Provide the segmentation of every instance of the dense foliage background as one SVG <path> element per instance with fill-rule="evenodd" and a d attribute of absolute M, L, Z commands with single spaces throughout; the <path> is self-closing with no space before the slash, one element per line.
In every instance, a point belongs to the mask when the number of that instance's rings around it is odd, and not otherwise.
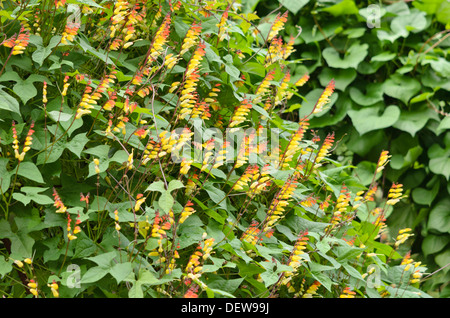
<path fill-rule="evenodd" d="M 450 35 L 450 4 L 446 1 L 346 1 L 252 1 L 247 10 L 255 10 L 262 16 L 282 6 L 290 11 L 285 39 L 298 24 L 304 29 L 295 43 L 295 57 L 304 61 L 298 68 L 310 74 L 312 78 L 302 92 L 307 100 L 314 99 L 330 78 L 336 79 L 337 96 L 328 112 L 314 117 L 310 122 L 312 127 L 336 131 L 337 138 L 343 139 L 336 151 L 342 160 L 352 162 L 359 168 L 357 172 L 359 180 L 366 185 L 371 182 L 371 175 L 375 168 L 374 159 L 381 149 L 388 149 L 392 155 L 391 163 L 383 176 L 383 183 L 401 182 L 407 190 L 408 198 L 398 205 L 388 221 L 391 230 L 406 226 L 414 228 L 415 238 L 411 243 L 412 252 L 429 266 L 431 271 L 441 270 L 426 281 L 424 288 L 434 295 L 449 296 L 450 228 L 449 218 L 450 168 L 450 122 L 449 93 L 450 63 L 449 59 Z M 307 106 L 300 109 L 300 116 L 308 111 Z"/>
<path fill-rule="evenodd" d="M 447 295 L 448 268 L 432 273 L 448 264 L 448 192 L 450 135 L 445 96 L 448 91 L 447 28 L 446 1 L 379 4 L 380 27 L 369 28 L 366 21 L 372 17 L 365 5 L 351 1 L 182 1 L 160 1 L 26 0 L 1 2 L 0 91 L 0 293 L 5 297 L 349 297 L 443 297 Z"/>

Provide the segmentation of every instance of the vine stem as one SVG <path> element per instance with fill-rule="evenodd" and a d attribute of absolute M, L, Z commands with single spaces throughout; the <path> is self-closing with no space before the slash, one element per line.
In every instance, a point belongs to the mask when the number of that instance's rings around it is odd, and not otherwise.
<path fill-rule="evenodd" d="M 66 247 L 64 258 L 60 269 L 58 273 L 58 277 L 60 275 L 64 266 L 68 252 L 68 251 L 70 240 L 68 240 Z"/>

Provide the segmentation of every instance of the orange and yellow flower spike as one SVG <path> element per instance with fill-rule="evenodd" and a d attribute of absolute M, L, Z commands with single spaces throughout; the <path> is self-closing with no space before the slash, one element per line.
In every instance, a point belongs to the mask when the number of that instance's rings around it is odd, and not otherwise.
<path fill-rule="evenodd" d="M 267 42 L 271 42 L 274 37 L 279 33 L 279 31 L 283 29 L 286 22 L 287 22 L 288 12 L 289 11 L 285 11 L 282 15 L 278 14 L 272 26 L 267 39 Z"/>
<path fill-rule="evenodd" d="M 328 84 L 319 98 L 315 106 L 314 105 L 313 113 L 316 114 L 321 112 L 324 110 L 324 106 L 328 103 L 329 103 L 330 99 L 329 99 L 333 93 L 335 89 L 335 82 L 333 78 Z"/>

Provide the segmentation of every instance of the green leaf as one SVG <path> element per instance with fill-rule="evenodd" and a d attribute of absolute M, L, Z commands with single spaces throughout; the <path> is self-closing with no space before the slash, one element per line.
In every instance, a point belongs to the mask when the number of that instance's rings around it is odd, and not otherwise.
<path fill-rule="evenodd" d="M 384 62 L 389 61 L 393 59 L 397 56 L 397 54 L 393 52 L 383 52 L 371 58 L 371 62 Z"/>
<path fill-rule="evenodd" d="M 105 253 L 92 257 L 85 258 L 95 263 L 101 267 L 102 267 L 106 268 L 111 266 L 111 263 L 113 259 L 117 256 L 117 253 L 114 251 Z"/>
<path fill-rule="evenodd" d="M 77 234 L 77 238 L 74 243 L 75 243 L 73 258 L 80 258 L 80 259 L 88 257 L 92 255 L 96 252 L 98 248 L 96 244 L 83 232 Z"/>
<path fill-rule="evenodd" d="M 439 144 L 433 144 L 428 150 L 428 157 L 430 158 L 429 165 L 428 165 L 430 169 L 433 173 L 438 174 L 444 175 L 447 180 L 449 180 L 450 174 L 450 131 L 445 135 L 444 141 L 446 148 L 441 148 Z"/>
<path fill-rule="evenodd" d="M 354 14 L 358 14 L 358 9 L 353 0 L 344 0 L 332 6 L 325 8 L 320 11 L 323 11 L 328 12 L 335 16 L 346 15 Z"/>
<path fill-rule="evenodd" d="M 351 87 L 349 91 L 351 99 L 356 103 L 363 106 L 368 106 L 376 104 L 378 102 L 383 101 L 383 93 L 382 89 L 383 84 L 379 83 L 370 83 L 365 86 L 365 92 L 361 92 L 360 90 L 355 87 Z"/>
<path fill-rule="evenodd" d="M 391 163 L 390 164 L 391 168 L 398 170 L 408 167 L 414 164 L 414 163 L 423 151 L 423 149 L 421 146 L 417 145 L 417 146 L 409 148 L 406 153 L 405 155 L 404 153 L 398 154 L 393 154 L 391 159 Z"/>
<path fill-rule="evenodd" d="M 448 117 L 444 117 L 440 122 L 439 125 L 436 130 L 437 130 L 438 133 L 441 133 L 446 130 L 450 130 L 450 116 L 446 116 Z"/>
<path fill-rule="evenodd" d="M 89 138 L 85 135 L 88 133 L 84 132 L 86 133 L 81 133 L 72 138 L 68 143 L 67 143 L 65 148 L 68 149 L 79 158 L 81 158 L 81 153 L 89 140 Z"/>
<path fill-rule="evenodd" d="M 431 190 L 429 190 L 420 187 L 413 189 L 412 193 L 412 197 L 415 203 L 421 204 L 431 206 L 431 204 L 435 198 L 439 191 L 440 184 L 437 181 Z"/>
<path fill-rule="evenodd" d="M 389 96 L 400 100 L 407 104 L 410 99 L 419 92 L 421 86 L 418 80 L 410 77 L 396 74 L 394 74 L 384 82 L 383 89 L 384 93 Z"/>
<path fill-rule="evenodd" d="M 432 119 L 433 111 L 425 105 L 409 111 L 402 110 L 397 122 L 392 126 L 398 129 L 409 133 L 413 138 L 417 132 L 424 128 L 430 117 Z"/>
<path fill-rule="evenodd" d="M 48 189 L 48 188 L 31 187 L 25 186 L 19 190 L 26 194 L 25 195 L 17 192 L 13 193 L 13 198 L 18 201 L 22 202 L 25 206 L 29 204 L 31 200 L 41 205 L 46 205 L 53 204 L 54 202 L 51 198 L 45 195 L 39 194 L 39 193 L 44 191 Z"/>
<path fill-rule="evenodd" d="M 157 191 L 163 193 L 166 191 L 165 186 L 163 181 L 157 181 L 150 184 L 145 191 Z"/>
<path fill-rule="evenodd" d="M 36 51 L 33 52 L 32 56 L 32 60 L 37 63 L 41 66 L 46 58 L 50 55 L 53 50 L 53 48 L 59 44 L 62 37 L 58 35 L 53 36 L 50 40 L 48 46 L 46 47 L 43 46 L 42 39 L 40 36 L 34 35 L 30 35 L 30 43 L 34 43 L 37 47 Z"/>
<path fill-rule="evenodd" d="M 417 33 L 423 30 L 427 25 L 426 16 L 425 12 L 423 12 L 413 9 L 410 14 L 406 15 L 400 15 L 394 18 L 391 23 L 390 27 L 394 33 L 403 37 L 408 37 L 409 32 Z"/>
<path fill-rule="evenodd" d="M 450 23 L 450 5 L 448 1 L 443 1 L 440 6 L 438 11 L 436 14 L 436 19 L 441 23 L 447 25 Z"/>
<path fill-rule="evenodd" d="M 174 204 L 174 199 L 171 194 L 170 191 L 164 191 L 161 195 L 158 202 L 159 205 L 165 213 L 169 213 L 172 208 Z"/>
<path fill-rule="evenodd" d="M 3 278 L 6 274 L 10 273 L 13 268 L 12 265 L 13 261 L 4 257 L 5 256 L 0 256 L 0 278 Z"/>
<path fill-rule="evenodd" d="M 169 183 L 167 192 L 168 191 L 170 192 L 176 189 L 182 188 L 184 187 L 183 183 L 179 180 L 171 180 Z"/>
<path fill-rule="evenodd" d="M 292 13 L 292 14 L 296 15 L 300 9 L 306 5 L 310 0 L 279 0 L 277 1 Z"/>
<path fill-rule="evenodd" d="M 422 243 L 422 251 L 427 255 L 433 254 L 437 253 L 441 251 L 447 246 L 450 241 L 450 237 L 446 235 L 438 235 L 428 234 L 424 239 Z"/>
<path fill-rule="evenodd" d="M 417 1 L 414 1 L 412 4 L 414 7 L 429 14 L 434 14 L 439 11 L 439 9 L 441 5 L 441 3 L 445 2 L 445 0 L 421 0 Z"/>
<path fill-rule="evenodd" d="M 13 231 L 9 222 L 3 219 L 0 222 L 0 238 L 8 238 L 11 242 L 11 252 L 10 257 L 18 260 L 22 260 L 33 255 L 33 248 L 35 240 L 26 233 L 19 228 L 17 231 Z"/>
<path fill-rule="evenodd" d="M 108 55 L 109 54 L 103 53 L 106 51 L 102 50 L 97 50 L 92 47 L 89 42 L 90 41 L 83 36 L 85 35 L 80 34 L 77 38 L 79 42 L 79 46 L 83 49 L 83 51 L 88 53 L 96 57 L 102 61 L 103 62 L 114 65 L 114 63 Z"/>
<path fill-rule="evenodd" d="M 1 192 L 0 193 L 4 193 L 9 189 L 10 185 L 10 178 L 11 178 L 10 174 L 7 170 L 7 167 L 9 160 L 10 159 L 6 158 L 0 157 L 0 188 Z"/>
<path fill-rule="evenodd" d="M 213 275 L 208 279 L 208 281 L 207 286 L 215 293 L 224 296 L 232 298 L 234 298 L 233 293 L 238 289 L 242 282 L 243 282 L 244 278 L 226 279 L 223 278 L 219 276 Z"/>
<path fill-rule="evenodd" d="M 398 119 L 400 115 L 400 110 L 397 106 L 391 105 L 386 107 L 383 113 L 379 114 L 383 107 L 377 106 L 372 106 L 363 108 L 359 110 L 349 110 L 348 113 L 352 121 L 354 126 L 360 135 L 363 135 L 368 132 L 375 130 L 386 128 L 392 126 Z"/>
<path fill-rule="evenodd" d="M 219 204 L 220 208 L 227 209 L 226 200 L 225 201 L 226 193 L 221 190 L 215 187 L 212 182 L 208 182 L 203 185 L 203 189 L 206 190 L 209 196 L 214 203 Z"/>
<path fill-rule="evenodd" d="M 40 81 L 38 82 L 49 81 L 45 76 L 35 74 L 31 74 L 27 79 L 23 80 L 21 78 L 15 71 L 10 71 L 5 73 L 0 77 L 0 81 L 13 81 L 17 83 L 13 87 L 13 91 L 17 94 L 25 105 L 28 101 L 30 99 L 37 95 L 37 91 L 33 84 L 35 82 Z"/>
<path fill-rule="evenodd" d="M 0 109 L 3 109 L 9 111 L 14 112 L 20 115 L 20 111 L 19 104 L 16 99 L 4 91 L 3 90 L 4 86 L 0 85 Z"/>
<path fill-rule="evenodd" d="M 83 4 L 89 6 L 90 6 L 102 9 L 103 7 L 94 1 L 92 0 L 67 0 L 67 3 Z"/>
<path fill-rule="evenodd" d="M 333 78 L 335 81 L 335 86 L 337 90 L 345 91 L 348 85 L 352 83 L 357 76 L 357 72 L 353 68 L 343 69 L 333 69 L 326 67 L 324 67 L 318 78 L 319 78 L 320 84 L 325 87 Z"/>
<path fill-rule="evenodd" d="M 110 274 L 115 278 L 118 284 L 124 280 L 132 271 L 133 270 L 132 265 L 129 261 L 124 263 L 118 263 L 112 266 L 110 270 Z"/>
<path fill-rule="evenodd" d="M 96 267 L 89 268 L 86 272 L 82 277 L 81 279 L 81 283 L 86 284 L 90 283 L 94 283 L 98 281 L 103 278 L 107 273 L 108 275 L 108 269 L 100 266 L 94 266 Z"/>
<path fill-rule="evenodd" d="M 358 42 L 354 42 L 348 49 L 342 57 L 340 53 L 333 48 L 332 47 L 328 47 L 323 50 L 323 56 L 327 63 L 329 67 L 345 69 L 350 68 L 354 68 L 356 69 L 360 62 L 362 62 L 367 55 L 368 51 L 369 45 L 365 43 L 360 45 Z"/>
<path fill-rule="evenodd" d="M 63 122 L 68 121 L 74 116 L 71 114 L 65 113 L 58 111 L 51 111 L 47 113 L 49 114 L 48 115 L 53 121 L 58 122 Z"/>
<path fill-rule="evenodd" d="M 435 260 L 436 264 L 440 267 L 442 268 L 446 266 L 450 263 L 450 250 L 448 249 L 436 255 Z"/>
<path fill-rule="evenodd" d="M 432 231 L 436 231 L 442 233 L 450 233 L 450 198 L 445 198 L 438 202 L 431 211 L 429 217 L 427 226 L 428 230 Z"/>
<path fill-rule="evenodd" d="M 33 181 L 40 183 L 44 183 L 44 181 L 42 175 L 40 171 L 34 163 L 30 162 L 21 162 L 18 168 L 17 173 L 19 175 Z M 16 173 L 15 172 L 17 168 L 15 168 L 12 173 Z"/>

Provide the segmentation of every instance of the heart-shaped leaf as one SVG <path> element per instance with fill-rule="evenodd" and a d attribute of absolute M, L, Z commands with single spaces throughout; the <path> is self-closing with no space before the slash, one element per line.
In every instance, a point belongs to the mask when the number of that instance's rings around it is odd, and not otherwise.
<path fill-rule="evenodd" d="M 383 88 L 385 94 L 389 96 L 400 100 L 407 104 L 410 99 L 418 93 L 421 87 L 420 83 L 416 79 L 406 76 L 399 75 L 394 73 L 389 79 L 385 81 Z"/>
<path fill-rule="evenodd" d="M 345 69 L 333 69 L 326 67 L 322 71 L 319 76 L 319 80 L 322 86 L 326 86 L 333 78 L 335 81 L 335 88 L 340 90 L 345 91 L 348 85 L 353 82 L 357 74 L 355 70 L 351 68 Z"/>
<path fill-rule="evenodd" d="M 382 110 L 382 106 L 376 106 L 366 107 L 359 110 L 349 110 L 348 113 L 352 121 L 355 128 L 361 136 L 362 135 L 371 131 L 386 128 L 392 126 L 398 119 L 400 115 L 400 109 L 396 106 L 390 105 L 380 114 Z"/>
<path fill-rule="evenodd" d="M 425 105 L 422 106 L 422 107 L 409 111 L 402 110 L 398 120 L 393 126 L 398 129 L 409 133 L 410 135 L 414 137 L 416 133 L 422 129 L 426 124 L 429 120 L 435 117 L 436 113 L 434 112 Z"/>
<path fill-rule="evenodd" d="M 346 69 L 349 68 L 354 68 L 356 69 L 359 63 L 362 62 L 367 55 L 369 46 L 367 43 L 361 44 L 355 42 L 345 53 L 343 56 L 337 51 L 333 47 L 328 47 L 323 50 L 323 56 L 327 63 L 329 67 Z"/>
<path fill-rule="evenodd" d="M 449 180 L 450 174 L 450 132 L 448 132 L 444 138 L 444 143 L 447 148 L 443 148 L 438 144 L 433 144 L 428 150 L 428 157 L 430 158 L 429 165 L 430 170 L 434 173 L 444 175 L 447 180 Z"/>
<path fill-rule="evenodd" d="M 349 91 L 351 97 L 354 102 L 360 105 L 365 106 L 373 105 L 378 102 L 383 101 L 383 93 L 382 89 L 383 84 L 379 83 L 370 83 L 365 86 L 366 88 L 366 92 L 362 92 L 355 87 L 351 87 Z"/>

